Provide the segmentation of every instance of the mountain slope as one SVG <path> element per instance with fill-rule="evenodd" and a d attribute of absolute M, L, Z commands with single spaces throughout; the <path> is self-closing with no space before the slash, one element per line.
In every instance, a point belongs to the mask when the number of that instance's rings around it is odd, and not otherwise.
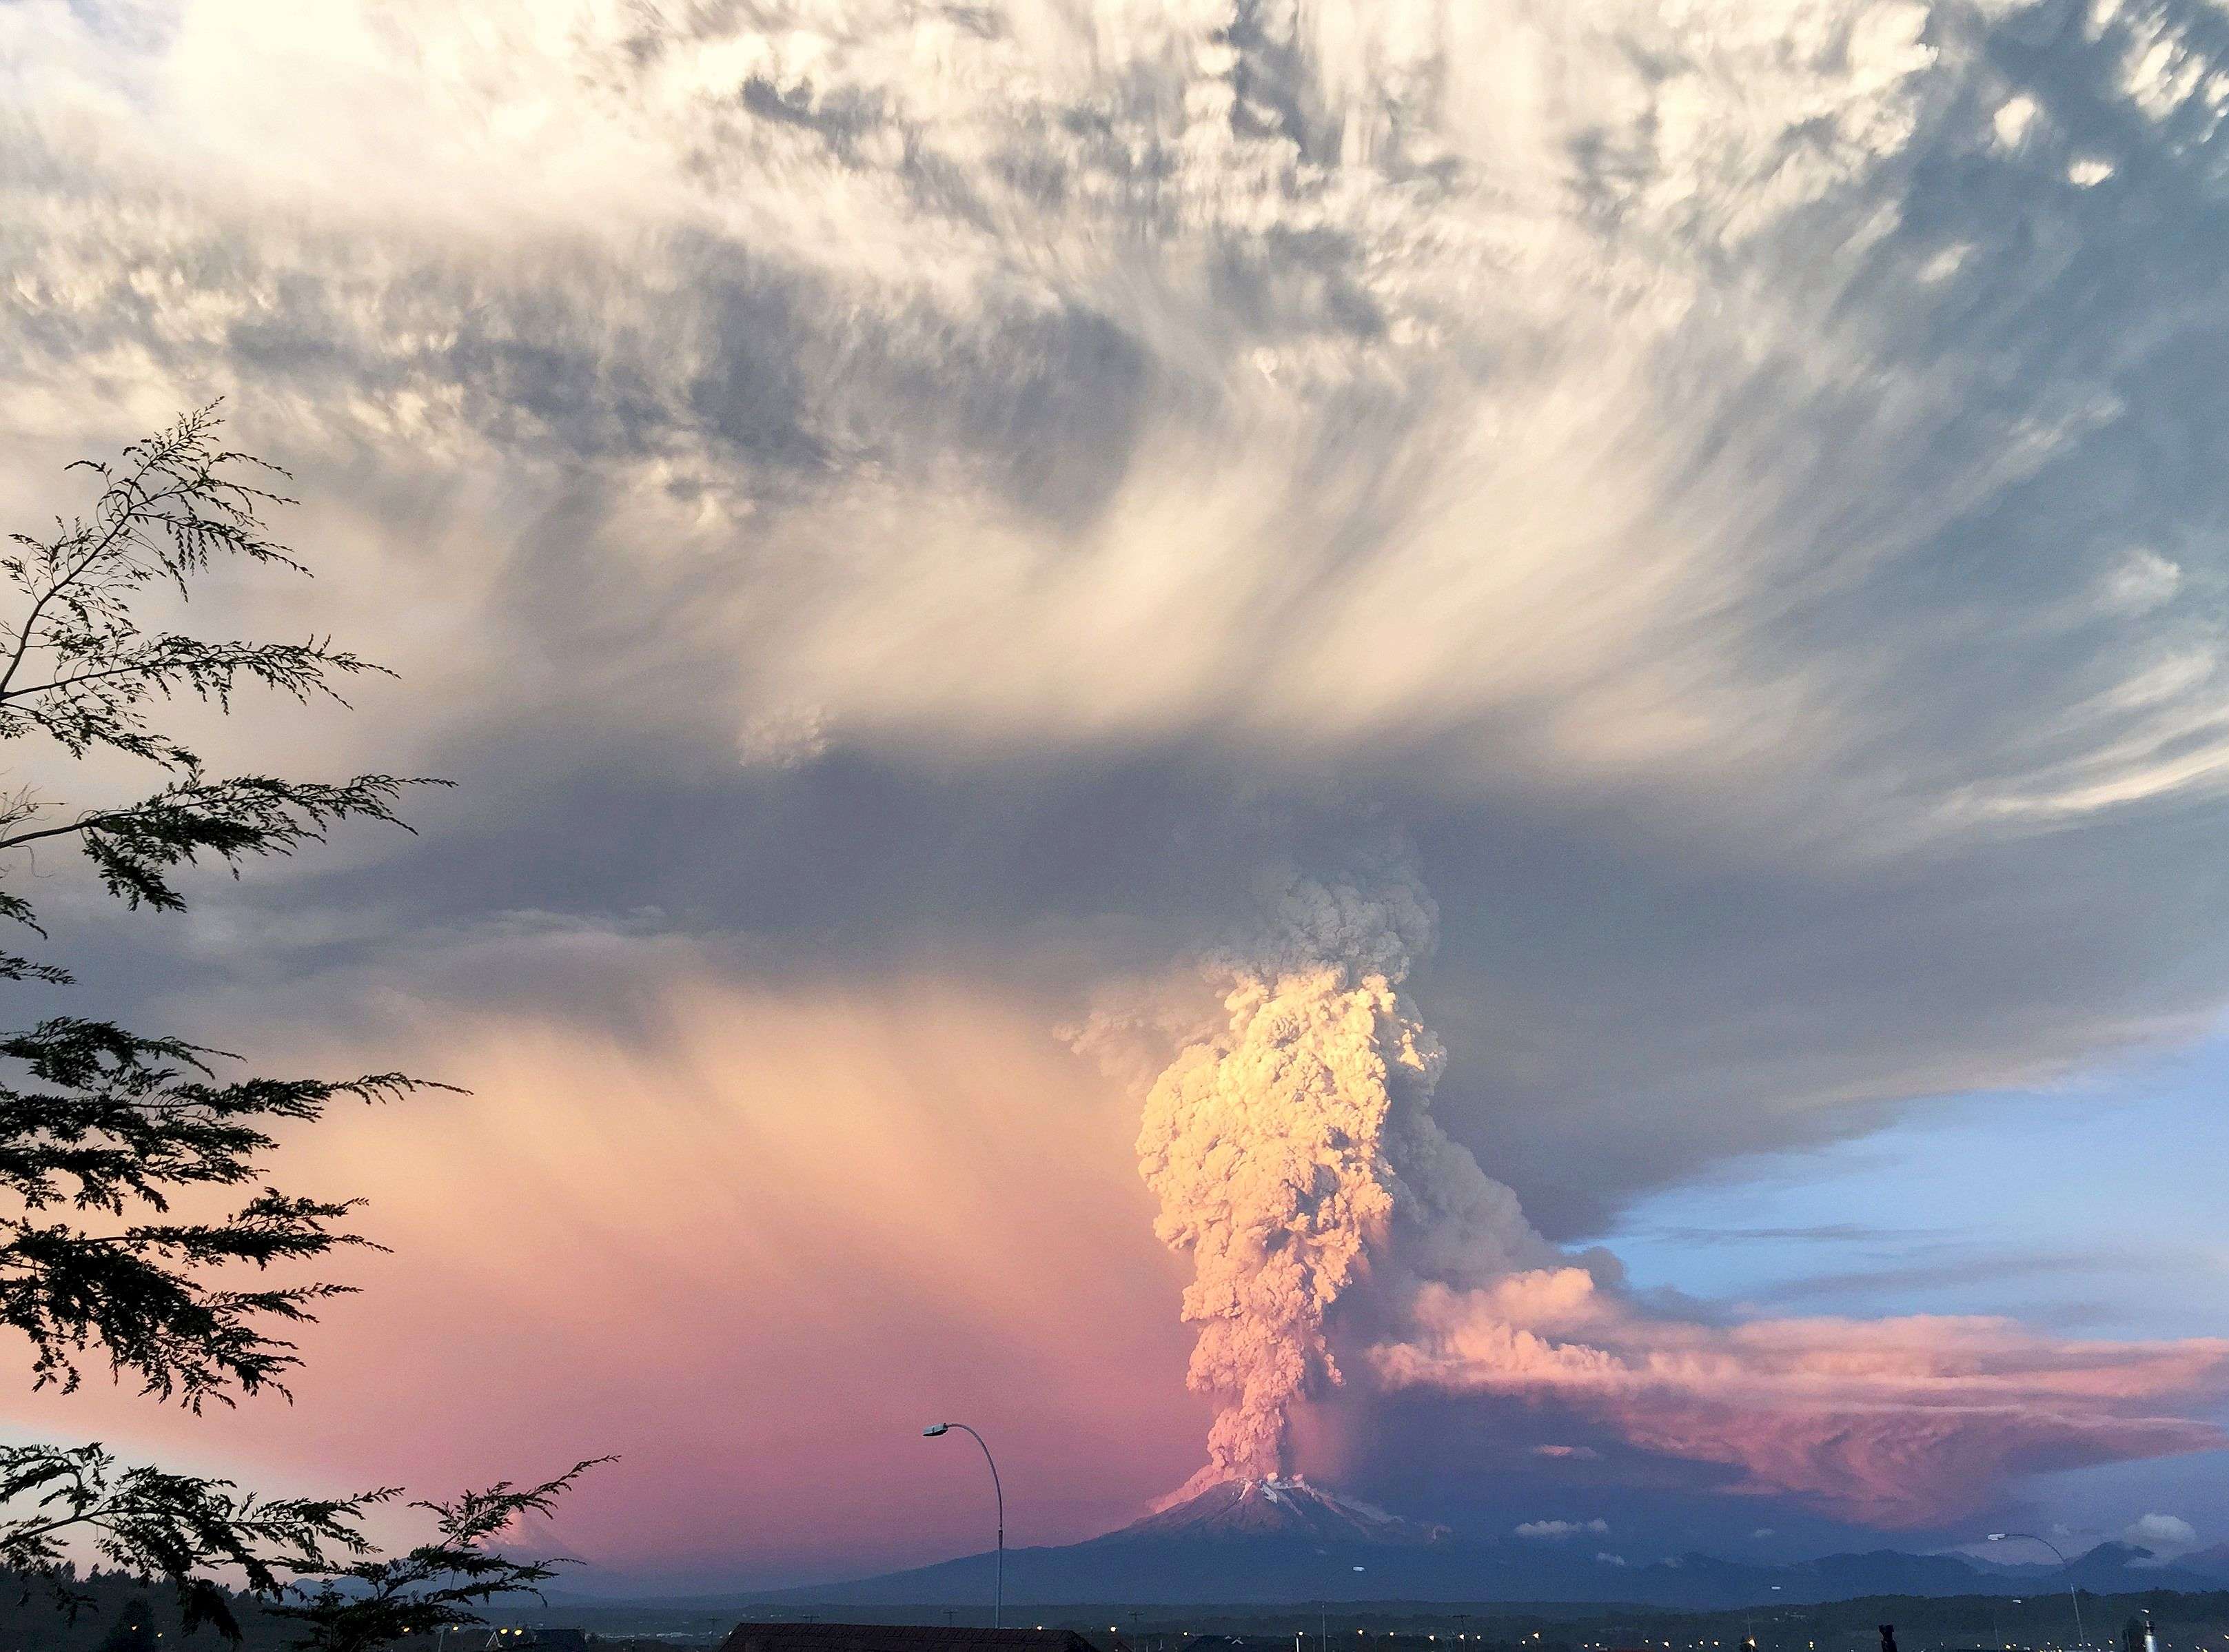
<path fill-rule="evenodd" d="M 1410 1521 L 1370 1504 L 1313 1486 L 1305 1478 L 1230 1481 L 1149 1515 L 1098 1540 L 1102 1542 L 1282 1539 L 1318 1543 L 1384 1546 L 1445 1542 L 1451 1535 L 1447 1527 Z"/>
<path fill-rule="evenodd" d="M 1175 1604 L 1374 1600 L 1618 1603 L 1697 1609 L 1815 1603 L 1872 1596 L 2021 1595 L 2074 1584 L 2098 1592 L 2212 1589 L 2219 1584 L 2198 1568 L 2165 1565 L 2142 1549 L 2109 1542 L 2076 1558 L 2072 1566 L 1982 1564 L 1956 1553 L 1916 1554 L 1885 1549 L 1776 1566 L 1695 1554 L 1634 1566 L 1587 1542 L 1466 1542 L 1445 1527 L 1410 1520 L 1297 1478 L 1227 1482 L 1096 1539 L 1070 1546 L 1010 1551 L 1005 1557 L 1005 1598 L 1019 1605 L 1123 1601 Z M 766 1602 L 802 1606 L 973 1604 L 991 1594 L 994 1558 L 986 1552 L 918 1569 L 767 1595 Z"/>

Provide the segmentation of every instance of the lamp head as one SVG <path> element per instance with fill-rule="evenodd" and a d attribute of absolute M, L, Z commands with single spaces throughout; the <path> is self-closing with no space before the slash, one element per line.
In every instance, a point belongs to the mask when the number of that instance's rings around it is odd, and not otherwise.
<path fill-rule="evenodd" d="M 1994 1542 L 2005 1540 L 2008 1534 L 2002 1532 L 1995 1532 L 1988 1534 L 1988 1540 Z"/>
<path fill-rule="evenodd" d="M 936 1437 L 947 1432 L 951 1425 L 947 1423 L 940 1423 L 923 1429 L 923 1437 Z"/>

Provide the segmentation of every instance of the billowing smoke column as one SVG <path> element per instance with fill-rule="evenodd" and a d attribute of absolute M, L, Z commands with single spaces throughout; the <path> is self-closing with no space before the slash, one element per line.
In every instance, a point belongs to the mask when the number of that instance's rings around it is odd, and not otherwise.
<path fill-rule="evenodd" d="M 1418 1388 L 1553 1400 L 1641 1449 L 1736 1470 L 1726 1490 L 1791 1495 L 1870 1524 L 1920 1526 L 1975 1507 L 2010 1476 L 2038 1469 L 2204 1449 L 2220 1443 L 2222 1430 L 2187 1413 L 2229 1400 L 2229 1340 L 2076 1344 L 1975 1317 L 1702 1322 L 1634 1297 L 1607 1252 L 1563 1252 L 1534 1232 L 1510 1191 L 1440 1129 L 1429 1109 L 1444 1054 L 1400 988 L 1433 942 L 1436 909 L 1404 859 L 1391 856 L 1344 880 L 1281 871 L 1262 887 L 1260 931 L 1210 961 L 1228 1019 L 1184 1049 L 1150 1086 L 1139 1144 L 1143 1177 L 1162 1202 L 1157 1233 L 1195 1261 L 1183 1316 L 1200 1328 L 1188 1380 L 1222 1403 L 1209 1435 L 1209 1462 L 1169 1502 L 1224 1481 L 1290 1474 L 1290 1418 L 1296 1401 L 1346 1379 L 1334 1351 L 1339 1303 L 1367 1279 L 1371 1302 L 1354 1373 L 1380 1391 Z"/>
<path fill-rule="evenodd" d="M 1179 1496 L 1219 1481 L 1286 1474 L 1291 1407 L 1311 1389 L 1343 1381 L 1326 1321 L 1336 1302 L 1407 1234 L 1442 1260 L 1436 1276 L 1486 1278 L 1558 1258 L 1525 1221 L 1510 1191 L 1483 1176 L 1468 1151 L 1442 1134 L 1429 1111 L 1444 1052 L 1398 990 L 1413 961 L 1431 948 L 1437 911 L 1416 877 L 1397 859 L 1354 881 L 1324 882 L 1284 871 L 1263 887 L 1263 933 L 1211 961 L 1211 972 L 1228 984 L 1225 1026 L 1182 1051 L 1150 1089 L 1139 1144 L 1143 1177 L 1161 1201 L 1158 1236 L 1193 1257 L 1197 1274 L 1184 1295 L 1184 1318 L 1201 1327 L 1188 1372 L 1191 1385 L 1224 1401 L 1209 1436 L 1210 1462 Z"/>

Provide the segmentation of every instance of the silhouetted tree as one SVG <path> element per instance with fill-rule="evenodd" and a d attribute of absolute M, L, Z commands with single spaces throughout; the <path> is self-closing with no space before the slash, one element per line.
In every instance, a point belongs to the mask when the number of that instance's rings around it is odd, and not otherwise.
<path fill-rule="evenodd" d="M 364 1652 L 405 1636 L 473 1618 L 471 1609 L 499 1596 L 530 1587 L 556 1575 L 548 1565 L 521 1565 L 484 1547 L 521 1513 L 548 1513 L 556 1497 L 594 1462 L 583 1462 L 557 1480 L 524 1489 L 502 1484 L 446 1502 L 421 1502 L 414 1506 L 435 1515 L 435 1540 L 395 1558 L 369 1558 L 325 1574 L 313 1588 L 298 1590 L 296 1600 L 276 1607 L 277 1615 L 305 1623 L 309 1632 L 296 1643 L 318 1652 Z"/>
<path fill-rule="evenodd" d="M 299 1357 L 282 1333 L 346 1287 L 318 1281 L 240 1289 L 238 1271 L 314 1262 L 366 1241 L 348 1226 L 357 1204 L 287 1194 L 261 1180 L 280 1122 L 315 1121 L 335 1099 L 389 1100 L 424 1084 L 397 1071 L 336 1079 L 230 1077 L 231 1056 L 189 1040 L 65 1014 L 0 1036 L 0 1321 L 29 1339 L 33 1386 L 76 1387 L 88 1356 L 153 1398 L 191 1409 L 284 1385 Z M 190 415 L 109 463 L 82 461 L 100 487 L 90 517 L 57 520 L 48 536 L 15 535 L 0 566 L 13 590 L 15 613 L 0 619 L 0 742 L 34 740 L 70 761 L 111 755 L 152 764 L 164 781 L 139 800 L 75 808 L 27 783 L 0 795 L 0 850 L 74 845 L 107 891 L 131 908 L 185 910 L 175 875 L 190 864 L 287 854 L 352 818 L 401 826 L 395 807 L 408 787 L 437 783 L 372 773 L 333 784 L 256 775 L 212 776 L 197 754 L 156 726 L 151 713 L 187 695 L 230 713 L 236 690 L 257 685 L 306 702 L 377 667 L 316 637 L 298 644 L 211 641 L 142 627 L 145 598 L 165 586 L 187 599 L 194 581 L 222 561 L 307 572 L 264 528 L 282 471 L 219 445 L 215 408 Z M 177 1588 L 188 1630 L 205 1621 L 238 1638 L 220 1574 L 279 1601 L 316 1648 L 375 1647 L 403 1630 L 471 1620 L 470 1606 L 552 1575 L 484 1547 L 514 1514 L 547 1507 L 583 1469 L 524 1491 L 505 1483 L 447 1505 L 428 1504 L 439 1536 L 399 1559 L 380 1559 L 361 1530 L 366 1511 L 398 1495 L 393 1488 L 331 1500 L 262 1498 L 223 1482 L 117 1462 L 100 1445 L 0 1447 L 0 1563 L 73 1597 L 67 1547 L 87 1542 L 106 1561 Z M 55 963 L 0 949 L 0 980 L 18 993 L 67 984 L 70 974 Z M 179 1218 L 174 1198 L 222 1187 L 252 1189 L 229 1213 Z M 0 920 L 43 937 L 29 900 L 0 886 Z"/>

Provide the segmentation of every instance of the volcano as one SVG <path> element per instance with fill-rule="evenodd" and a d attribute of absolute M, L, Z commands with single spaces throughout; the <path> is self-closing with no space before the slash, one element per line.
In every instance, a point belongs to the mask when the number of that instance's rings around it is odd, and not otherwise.
<path fill-rule="evenodd" d="M 1448 1527 L 1409 1520 L 1366 1502 L 1317 1487 L 1301 1477 L 1228 1481 L 1150 1514 L 1100 1540 L 1104 1542 L 1170 1540 L 1182 1542 L 1271 1540 L 1302 1542 L 1322 1546 L 1395 1546 L 1445 1543 L 1452 1535 Z"/>
<path fill-rule="evenodd" d="M 2107 1543 L 2077 1559 L 2071 1574 L 2046 1565 L 1988 1565 L 1961 1555 L 1875 1550 L 1782 1565 L 1724 1559 L 1699 1552 L 1635 1565 L 1590 1541 L 1555 1542 L 1507 1536 L 1461 1538 L 1444 1527 L 1404 1518 L 1356 1498 L 1296 1477 L 1236 1480 L 1214 1485 L 1107 1534 L 1076 1544 L 1008 1551 L 1005 1595 L 1010 1604 L 1153 1603 L 1159 1604 L 1390 1602 L 1616 1602 L 1693 1610 L 1848 1599 L 1868 1595 L 2019 1595 L 2065 1585 L 2071 1575 L 2097 1591 L 2218 1588 L 2222 1579 L 2161 1562 L 2142 1550 Z M 895 1610 L 981 1605 L 993 1591 L 994 1557 L 980 1553 L 910 1571 L 736 1597 L 755 1607 Z"/>
<path fill-rule="evenodd" d="M 1008 1552 L 1008 1598 L 1038 1602 L 1120 1600 L 1182 1602 L 1381 1598 L 1471 1591 L 1476 1556 L 1465 1554 L 1447 1527 L 1411 1520 L 1297 1476 L 1234 1480 L 1216 1484 L 1099 1537 L 1069 1546 Z M 783 1591 L 782 1600 L 866 1606 L 980 1599 L 990 1588 L 992 1556 L 978 1555 L 912 1571 L 808 1590 Z"/>

